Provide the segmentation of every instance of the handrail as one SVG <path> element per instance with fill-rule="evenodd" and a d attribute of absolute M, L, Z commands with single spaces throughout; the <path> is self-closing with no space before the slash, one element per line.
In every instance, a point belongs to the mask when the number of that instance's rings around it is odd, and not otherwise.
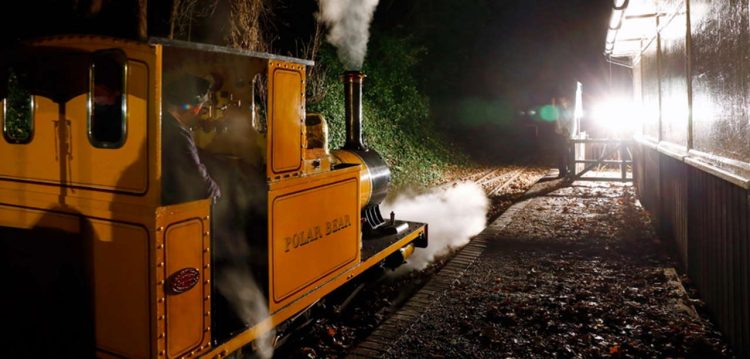
<path fill-rule="evenodd" d="M 628 7 L 629 3 L 629 0 L 624 0 L 623 4 L 622 5 L 618 7 L 616 4 L 616 0 L 613 0 L 613 9 L 618 10 L 623 10 Z"/>

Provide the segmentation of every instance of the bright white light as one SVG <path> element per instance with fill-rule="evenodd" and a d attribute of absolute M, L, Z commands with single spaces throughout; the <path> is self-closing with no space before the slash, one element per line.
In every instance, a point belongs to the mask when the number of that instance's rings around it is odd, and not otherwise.
<path fill-rule="evenodd" d="M 657 2 L 652 0 L 629 0 L 627 8 L 622 12 L 618 13 L 616 9 L 612 11 L 610 19 L 610 29 L 607 35 L 607 40 L 605 44 L 605 52 L 615 57 L 635 56 L 641 51 L 642 41 L 647 42 L 656 36 L 656 26 Z M 624 5 L 624 0 L 616 0 L 615 5 Z M 610 30 L 614 28 L 618 30 Z"/>
<path fill-rule="evenodd" d="M 616 35 L 616 31 L 614 30 L 610 30 L 607 32 L 606 39 L 606 43 L 609 44 L 613 44 L 615 40 Z"/>
<path fill-rule="evenodd" d="M 697 94 L 693 98 L 692 110 L 693 112 L 693 120 L 695 124 L 704 123 L 710 123 L 714 118 L 723 116 L 722 107 L 716 105 L 714 99 L 709 96 Z"/>
<path fill-rule="evenodd" d="M 634 130 L 638 127 L 643 117 L 643 112 L 640 106 L 631 100 L 620 98 L 611 98 L 603 101 L 594 106 L 590 112 L 590 118 L 599 125 L 608 130 L 609 133 L 616 136 L 624 136 L 632 134 Z"/>
<path fill-rule="evenodd" d="M 610 29 L 619 29 L 624 15 L 624 10 L 613 10 L 611 14 L 609 26 Z"/>

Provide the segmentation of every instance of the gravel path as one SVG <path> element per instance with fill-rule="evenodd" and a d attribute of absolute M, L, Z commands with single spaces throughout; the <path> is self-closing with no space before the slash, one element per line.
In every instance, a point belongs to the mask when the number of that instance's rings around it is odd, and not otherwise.
<path fill-rule="evenodd" d="M 534 199 L 514 216 L 510 224 L 501 229 L 488 228 L 483 235 L 491 237 L 484 252 L 462 278 L 449 289 L 440 301 L 433 303 L 390 350 L 385 357 L 402 358 L 430 357 L 513 358 L 575 358 L 608 357 L 624 358 L 663 357 L 712 358 L 732 357 L 728 346 L 704 315 L 700 301 L 689 298 L 672 268 L 676 265 L 667 246 L 654 234 L 646 213 L 635 203 L 632 186 L 601 184 L 576 184 Z"/>

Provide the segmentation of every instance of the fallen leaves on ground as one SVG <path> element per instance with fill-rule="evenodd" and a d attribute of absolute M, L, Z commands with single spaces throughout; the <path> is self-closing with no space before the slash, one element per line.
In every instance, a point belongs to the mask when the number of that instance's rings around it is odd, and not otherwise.
<path fill-rule="evenodd" d="M 389 353 L 393 358 L 424 356 L 488 358 L 506 357 L 519 358 L 545 357 L 576 358 L 604 357 L 621 358 L 663 357 L 711 358 L 732 357 L 729 347 L 709 320 L 683 309 L 699 299 L 684 300 L 685 293 L 665 273 L 665 269 L 676 265 L 671 252 L 653 233 L 648 216 L 635 202 L 632 186 L 601 183 L 567 187 L 535 200 L 515 216 L 510 224 L 494 236 L 481 258 L 447 294 L 427 312 Z"/>

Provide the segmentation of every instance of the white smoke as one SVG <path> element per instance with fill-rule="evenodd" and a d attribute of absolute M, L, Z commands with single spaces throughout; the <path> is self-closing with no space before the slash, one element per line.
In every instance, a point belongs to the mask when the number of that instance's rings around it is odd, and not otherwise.
<path fill-rule="evenodd" d="M 249 269 L 242 266 L 225 269 L 217 279 L 217 288 L 231 304 L 237 314 L 245 323 L 260 324 L 259 332 L 264 333 L 256 341 L 258 357 L 265 359 L 272 357 L 274 349 L 273 341 L 275 332 L 270 321 L 266 321 L 269 315 L 266 305 L 266 301 L 251 275 Z"/>
<path fill-rule="evenodd" d="M 420 270 L 424 268 L 437 257 L 446 254 L 452 249 L 459 248 L 467 244 L 472 236 L 479 234 L 486 227 L 486 216 L 489 206 L 489 202 L 482 188 L 474 182 L 461 182 L 445 187 L 434 189 L 426 193 L 416 194 L 399 194 L 394 198 L 385 202 L 382 206 L 384 217 L 388 217 L 392 210 L 398 219 L 428 223 L 428 238 L 429 244 L 427 248 L 417 248 L 400 271 L 416 269 Z"/>
<path fill-rule="evenodd" d="M 316 13 L 317 20 L 325 24 L 330 29 L 326 40 L 336 47 L 339 58 L 348 70 L 357 70 L 361 69 L 366 53 L 369 36 L 369 28 L 375 8 L 380 0 L 320 0 L 320 12 Z"/>

